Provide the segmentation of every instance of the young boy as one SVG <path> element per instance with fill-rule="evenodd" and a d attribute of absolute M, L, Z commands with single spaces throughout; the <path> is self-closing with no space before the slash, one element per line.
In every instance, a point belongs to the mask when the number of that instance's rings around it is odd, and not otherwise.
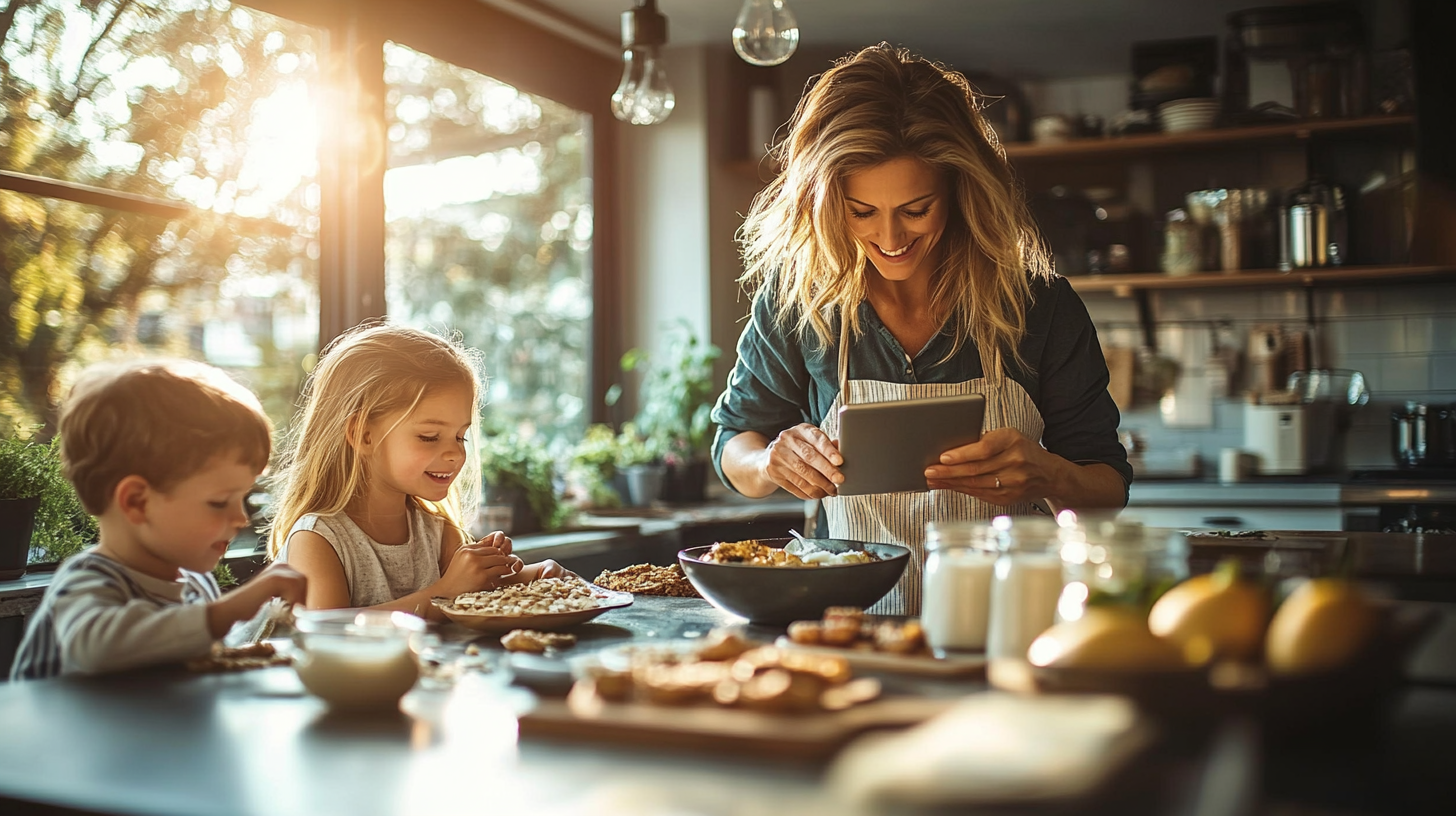
<path fill-rule="evenodd" d="M 12 668 L 11 679 L 35 679 L 67 674 L 95 674 L 203 656 L 237 621 L 249 619 L 272 597 L 302 602 L 307 579 L 284 564 L 273 564 L 240 588 L 222 596 L 211 572 L 247 518 L 244 500 L 269 459 L 271 425 L 254 395 L 216 368 L 191 361 L 154 360 L 93 367 L 82 375 L 63 407 L 59 425 L 63 469 L 87 510 L 99 517 L 99 544 L 64 561 L 31 619 Z"/>

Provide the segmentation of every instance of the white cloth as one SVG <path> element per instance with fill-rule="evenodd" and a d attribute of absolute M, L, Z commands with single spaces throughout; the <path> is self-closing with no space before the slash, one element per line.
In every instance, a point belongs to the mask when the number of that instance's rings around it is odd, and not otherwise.
<path fill-rule="evenodd" d="M 953 490 L 935 490 L 926 492 L 858 495 L 826 498 L 823 502 L 831 538 L 899 544 L 911 549 L 908 567 L 895 587 L 869 611 L 878 614 L 918 615 L 921 607 L 926 521 L 952 519 L 989 519 L 998 515 L 1021 515 L 1039 512 L 1032 502 L 1007 507 L 992 505 Z M 840 390 L 820 426 L 831 439 L 839 439 L 839 408 L 843 405 L 977 393 L 985 396 L 987 407 L 983 432 L 1006 426 L 1016 427 L 1027 439 L 1040 441 L 1044 428 L 1043 419 L 1031 398 L 1019 384 L 1005 376 L 999 386 L 984 377 L 957 383 L 928 383 L 906 384 L 872 380 L 853 380 L 848 377 L 848 320 L 841 322 L 839 361 Z M 984 371 L 996 371 L 990 366 L 982 365 Z"/>
<path fill-rule="evenodd" d="M 352 607 L 366 607 L 387 603 L 425 588 L 439 580 L 444 520 L 411 504 L 409 510 L 409 539 L 403 544 L 381 544 L 370 537 L 344 513 L 326 516 L 307 514 L 300 518 L 289 531 L 289 539 L 296 531 L 307 530 L 322 536 L 331 546 L 342 564 L 349 588 Z M 284 543 L 277 560 L 288 562 L 288 542 Z"/>
<path fill-rule="evenodd" d="M 179 579 L 170 581 L 143 574 L 95 552 L 93 547 L 66 560 L 57 571 L 39 607 L 32 613 L 11 670 L 11 680 L 35 679 L 72 674 L 95 674 L 179 661 L 208 654 L 213 641 L 208 624 L 205 604 L 220 597 L 219 587 L 211 574 L 179 570 Z"/>

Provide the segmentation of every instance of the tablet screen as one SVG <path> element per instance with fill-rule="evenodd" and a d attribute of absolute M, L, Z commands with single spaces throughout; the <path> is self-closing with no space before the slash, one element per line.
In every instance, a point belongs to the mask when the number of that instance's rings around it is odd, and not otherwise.
<path fill-rule="evenodd" d="M 844 462 L 839 469 L 846 479 L 838 488 L 838 495 L 851 495 L 927 491 L 924 468 L 936 463 L 945 451 L 980 440 L 986 399 L 978 393 L 952 396 L 848 405 L 840 408 L 840 452 Z"/>

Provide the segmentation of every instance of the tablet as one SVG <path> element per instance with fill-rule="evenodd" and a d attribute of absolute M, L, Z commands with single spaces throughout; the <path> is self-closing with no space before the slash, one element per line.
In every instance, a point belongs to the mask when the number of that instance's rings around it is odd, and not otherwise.
<path fill-rule="evenodd" d="M 951 396 L 846 405 L 839 409 L 839 449 L 844 462 L 839 469 L 846 480 L 838 487 L 838 495 L 851 495 L 927 491 L 925 468 L 936 463 L 945 451 L 978 441 L 982 430 L 986 399 L 978 393 Z"/>

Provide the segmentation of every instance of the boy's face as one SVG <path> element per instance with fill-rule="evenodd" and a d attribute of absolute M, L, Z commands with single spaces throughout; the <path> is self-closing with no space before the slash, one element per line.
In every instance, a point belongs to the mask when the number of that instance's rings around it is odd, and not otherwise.
<path fill-rule="evenodd" d="M 168 564 L 198 572 L 207 572 L 213 569 L 224 554 L 236 533 L 247 524 L 248 516 L 244 502 L 260 473 L 251 466 L 238 462 L 235 456 L 213 457 L 199 472 L 179 482 L 166 492 L 156 491 L 151 494 L 146 515 L 146 528 L 142 538 L 143 544 L 152 556 Z"/>
<path fill-rule="evenodd" d="M 411 413 L 399 420 L 399 415 L 386 416 L 371 425 L 373 464 L 372 475 L 390 489 L 430 501 L 443 500 L 466 462 L 465 439 L 473 418 L 471 391 L 466 388 L 446 388 L 426 394 Z"/>

